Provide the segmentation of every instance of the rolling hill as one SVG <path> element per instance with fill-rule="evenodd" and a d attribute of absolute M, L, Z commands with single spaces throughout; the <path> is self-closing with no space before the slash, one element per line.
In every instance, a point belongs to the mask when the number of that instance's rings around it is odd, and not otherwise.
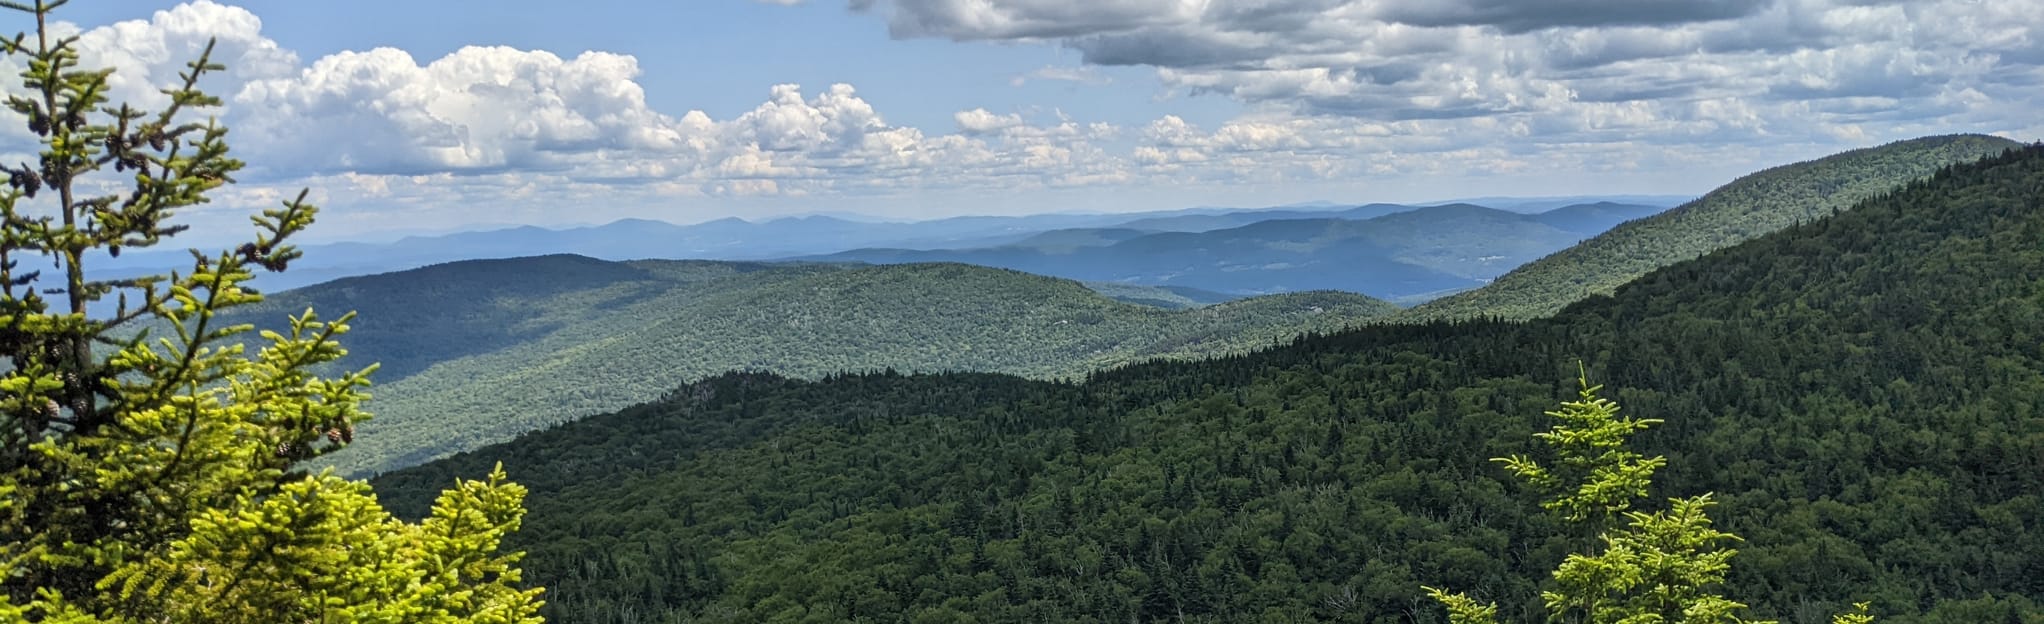
<path fill-rule="evenodd" d="M 1739 178 L 1700 198 L 1660 214 L 1621 225 L 1590 240 L 1521 266 L 1480 288 L 1422 304 L 1400 316 L 1412 320 L 1497 316 L 1509 319 L 1525 319 L 1551 314 L 1568 304 L 1594 294 L 1604 294 L 1652 270 L 1793 225 L 1829 215 L 1923 177 L 1949 165 L 1979 159 L 2021 145 L 2006 139 L 1981 135 L 1951 135 L 1902 141 L 1766 170 Z"/>
<path fill-rule="evenodd" d="M 407 465 L 516 435 L 530 429 L 649 400 L 677 384 L 734 369 L 759 370 L 809 378 L 844 371 L 997 371 L 1042 378 L 1084 375 L 1094 370 L 1154 357 L 1200 357 L 1243 352 L 1393 313 L 1395 306 L 1350 293 L 1306 292 L 1204 305 L 1181 292 L 1147 288 L 1119 293 L 1159 304 L 1139 305 L 1118 301 L 1073 281 L 954 263 L 873 267 L 697 261 L 611 262 L 576 256 L 451 263 L 398 273 L 351 278 L 273 295 L 264 303 L 235 311 L 225 319 L 275 329 L 287 315 L 311 307 L 329 315 L 358 310 L 357 329 L 346 337 L 350 366 L 381 362 L 370 410 L 378 417 L 361 428 L 363 441 L 331 459 L 344 470 L 372 472 Z M 1166 310 L 1178 298 L 1188 309 Z"/>
<path fill-rule="evenodd" d="M 1530 323 L 1475 321 L 1375 325 L 1249 355 L 1206 362 L 1157 362 L 1100 373 L 1076 384 L 985 374 L 870 374 L 799 380 L 735 373 L 670 389 L 660 401 L 558 427 L 380 478 L 375 488 L 392 507 L 416 515 L 455 476 L 478 477 L 498 462 L 530 489 L 529 514 L 511 546 L 527 550 L 526 577 L 547 587 L 549 617 L 580 622 L 740 621 L 1438 621 L 1420 585 L 1446 586 L 1498 601 L 1506 621 L 1538 621 L 1545 571 L 1590 541 L 1537 511 L 1537 492 L 1505 485 L 1505 471 L 1484 458 L 1531 451 L 1545 411 L 1572 393 L 1580 361 L 1630 415 L 1666 420 L 1635 440 L 1643 452 L 1667 455 L 1653 497 L 1716 493 L 1715 525 L 1742 537 L 1724 593 L 1786 623 L 1819 622 L 1859 601 L 1893 624 L 2035 622 L 2044 616 L 2044 350 L 2044 146 L 1966 164 L 1829 215 L 1668 266 Z"/>
<path fill-rule="evenodd" d="M 1156 220 L 1134 221 L 1115 229 L 1060 230 L 997 247 L 962 249 L 864 249 L 799 259 L 808 261 L 886 263 L 919 262 L 960 262 L 1098 282 L 1180 286 L 1241 295 L 1324 289 L 1357 292 L 1394 301 L 1423 299 L 1444 292 L 1472 288 L 1522 263 L 1566 247 L 1627 220 L 1658 212 L 1654 206 L 1599 203 L 1569 206 L 1538 214 L 1515 213 L 1467 204 L 1415 207 L 1377 204 L 1332 213 L 1332 217 L 1263 219 L 1224 229 L 1143 233 L 1141 227 L 1161 227 Z M 1173 217 L 1217 223 L 1251 213 Z M 1285 213 L 1254 213 L 1258 217 L 1291 216 Z"/>

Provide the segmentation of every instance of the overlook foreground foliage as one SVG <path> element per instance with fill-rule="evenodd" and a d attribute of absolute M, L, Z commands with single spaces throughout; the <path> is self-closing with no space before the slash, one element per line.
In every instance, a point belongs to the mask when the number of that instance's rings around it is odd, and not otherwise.
<path fill-rule="evenodd" d="M 0 7 L 34 15 L 36 31 L 0 43 L 7 55 L 25 58 L 24 92 L 8 92 L 6 103 L 41 141 L 39 164 L 8 168 L 0 199 L 0 377 L 0 622 L 255 623 L 324 621 L 538 623 L 539 590 L 522 587 L 517 554 L 499 553 L 500 540 L 520 524 L 524 491 L 497 471 L 438 494 L 425 521 L 410 524 L 389 516 L 364 483 L 296 470 L 292 466 L 347 444 L 361 420 L 368 369 L 318 377 L 311 368 L 339 359 L 349 316 L 323 321 L 309 309 L 290 318 L 288 329 L 240 344 L 250 327 L 220 323 L 215 313 L 262 300 L 241 285 L 258 269 L 281 271 L 299 254 L 287 241 L 310 225 L 317 210 L 299 198 L 252 218 L 258 234 L 237 249 L 211 254 L 193 251 L 190 272 L 111 281 L 89 280 L 85 258 L 154 246 L 186 229 L 170 222 L 177 211 L 203 203 L 243 165 L 227 156 L 226 129 L 214 120 L 193 121 L 194 112 L 220 103 L 196 87 L 202 76 L 225 68 L 210 61 L 211 43 L 165 93 L 169 104 L 155 112 L 106 103 L 110 71 L 80 67 L 74 38 L 51 35 L 48 14 L 62 2 L 0 2 Z M 90 314 L 90 305 L 112 294 L 118 298 L 112 317 Z M 133 327 L 151 319 L 161 333 L 136 335 Z"/>
<path fill-rule="evenodd" d="M 2033 147 L 1952 169 L 1842 212 L 1672 266 L 1539 321 L 1372 326 L 1238 358 L 1136 365 L 1066 384 L 982 374 L 834 376 L 814 382 L 736 373 L 677 388 L 661 401 L 565 425 L 377 479 L 393 508 L 418 513 L 436 485 L 504 463 L 532 487 L 528 525 L 511 543 L 530 550 L 529 570 L 550 585 L 548 613 L 581 622 L 1020 621 L 1437 622 L 1441 612 L 1420 584 L 1452 588 L 1498 604 L 1500 620 L 1541 622 L 1543 578 L 1592 538 L 1537 512 L 1532 493 L 1503 487 L 1489 458 L 1530 452 L 1535 416 L 1566 395 L 1579 359 L 1632 411 L 1666 421 L 1636 437 L 1641 452 L 1668 457 L 1655 485 L 1675 497 L 1714 491 L 1716 527 L 1745 539 L 1724 587 L 1760 616 L 1818 624 L 1864 600 L 1886 623 L 2044 623 L 2044 245 L 2044 148 Z"/>

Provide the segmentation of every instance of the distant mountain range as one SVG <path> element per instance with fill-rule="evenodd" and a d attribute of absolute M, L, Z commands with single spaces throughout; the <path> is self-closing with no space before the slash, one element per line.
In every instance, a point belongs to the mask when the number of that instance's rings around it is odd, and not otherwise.
<path fill-rule="evenodd" d="M 999 246 L 962 249 L 863 249 L 797 259 L 810 261 L 875 263 L 960 262 L 1091 281 L 1185 287 L 1241 295 L 1324 289 L 1358 292 L 1393 301 L 1424 299 L 1438 294 L 1477 287 L 1521 264 L 1575 244 L 1623 222 L 1660 213 L 1660 206 L 1602 202 L 1566 206 L 1531 215 L 1466 204 L 1419 207 L 1379 203 L 1330 212 L 1272 211 L 1145 218 L 1106 228 L 1054 230 Z"/>
<path fill-rule="evenodd" d="M 1312 204 L 1267 208 L 1199 207 L 1175 210 L 1122 213 L 1052 213 L 1024 216 L 969 216 L 910 222 L 891 222 L 853 215 L 825 214 L 757 221 L 729 218 L 688 225 L 641 219 L 626 219 L 598 226 L 555 229 L 528 226 L 427 236 L 410 236 L 391 242 L 350 242 L 304 245 L 304 254 L 287 273 L 259 275 L 253 285 L 268 291 L 279 291 L 350 276 L 383 273 L 460 260 L 523 257 L 553 254 L 572 254 L 610 260 L 659 259 L 757 260 L 826 254 L 861 248 L 935 249 L 980 248 L 1014 244 L 1048 232 L 1072 229 L 1126 229 L 1150 232 L 1193 232 L 1236 227 L 1273 219 L 1363 219 L 1418 209 L 1418 205 L 1373 204 L 1364 206 Z M 94 257 L 89 265 L 98 276 L 110 278 L 189 268 L 189 254 L 182 250 L 129 250 L 118 258 Z"/>
<path fill-rule="evenodd" d="M 1573 196 L 1530 197 L 1508 196 L 1493 196 L 1462 198 L 1445 201 L 1427 202 L 1422 205 L 1434 205 L 1458 203 L 1476 204 L 1514 212 L 1531 213 L 1545 212 L 1565 206 L 1590 203 L 1613 203 L 1661 206 L 1674 206 L 1695 199 L 1695 195 L 1640 194 L 1636 195 Z"/>

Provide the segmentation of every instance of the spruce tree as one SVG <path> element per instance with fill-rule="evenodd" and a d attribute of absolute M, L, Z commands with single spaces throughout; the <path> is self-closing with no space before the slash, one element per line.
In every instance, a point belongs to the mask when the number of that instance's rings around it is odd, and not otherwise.
<path fill-rule="evenodd" d="M 20 93 L 10 88 L 5 101 L 41 142 L 36 162 L 0 166 L 7 180 L 0 192 L 0 406 L 0 621 L 88 622 L 537 622 L 540 589 L 521 587 L 518 554 L 498 552 L 500 541 L 521 521 L 523 491 L 500 472 L 442 493 L 429 518 L 410 524 L 385 513 L 366 484 L 296 467 L 352 441 L 372 367 L 328 377 L 313 371 L 346 355 L 339 343 L 353 315 L 324 320 L 308 309 L 280 333 L 218 323 L 218 312 L 263 300 L 247 283 L 257 270 L 282 271 L 301 254 L 287 242 L 308 227 L 317 213 L 304 194 L 251 218 L 257 230 L 249 242 L 214 254 L 193 250 L 191 270 L 138 278 L 99 281 L 87 269 L 98 255 L 152 247 L 187 229 L 172 219 L 227 183 L 243 164 L 229 156 L 226 126 L 197 114 L 221 102 L 198 87 L 203 76 L 223 70 L 208 46 L 164 92 L 170 103 L 156 111 L 108 102 L 110 69 L 81 67 L 76 37 L 53 37 L 50 16 L 65 0 L 0 1 L 0 6 L 34 17 L 35 30 L 0 42 L 7 55 L 27 61 Z"/>
<path fill-rule="evenodd" d="M 1560 409 L 1546 413 L 1562 422 L 1534 436 L 1553 448 L 1555 457 L 1550 466 L 1525 456 L 1496 458 L 1510 473 L 1551 496 L 1542 506 L 1598 536 L 1590 552 L 1570 554 L 1553 573 L 1553 584 L 1540 595 L 1552 621 L 1585 624 L 1775 624 L 1771 621 L 1742 619 L 1745 606 L 1718 593 L 1737 551 L 1723 546 L 1740 538 L 1714 528 L 1706 512 L 1713 504 L 1711 494 L 1669 500 L 1669 509 L 1651 512 L 1633 510 L 1636 501 L 1647 496 L 1654 471 L 1665 465 L 1665 457 L 1647 457 L 1626 447 L 1629 437 L 1661 420 L 1624 418 L 1617 403 L 1596 395 L 1603 387 L 1590 385 L 1586 375 L 1579 378 L 1578 400 L 1563 402 Z M 1424 587 L 1448 612 L 1450 624 L 1497 624 L 1497 606 L 1437 588 Z M 1864 602 L 1852 613 L 1835 616 L 1833 624 L 1871 624 Z"/>

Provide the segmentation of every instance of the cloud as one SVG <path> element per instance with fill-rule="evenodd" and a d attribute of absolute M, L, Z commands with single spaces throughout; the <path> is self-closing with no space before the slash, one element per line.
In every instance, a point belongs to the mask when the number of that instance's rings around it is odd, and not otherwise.
<path fill-rule="evenodd" d="M 1424 2 L 1388 2 L 1380 5 L 1376 16 L 1384 21 L 1422 26 L 1491 26 L 1506 32 L 1524 32 L 1548 28 L 1677 24 L 1734 19 L 1751 15 L 1767 4 L 1766 0 L 1629 0 L 1625 2 L 1610 2 L 1606 0 L 1431 0 Z"/>
<path fill-rule="evenodd" d="M 1074 119 L 1056 110 L 998 102 L 953 113 L 950 128 L 899 126 L 850 84 L 771 86 L 748 111 L 719 118 L 698 110 L 653 108 L 639 82 L 654 61 L 602 50 L 571 56 L 505 47 L 466 47 L 434 59 L 384 47 L 305 59 L 262 33 L 262 21 L 244 9 L 198 0 L 148 17 L 80 32 L 86 61 L 116 66 L 115 98 L 149 106 L 208 38 L 219 38 L 216 56 L 232 68 L 202 85 L 222 97 L 236 155 L 252 163 L 239 190 L 202 212 L 265 206 L 305 185 L 347 208 L 328 217 L 367 227 L 408 209 L 448 221 L 584 221 L 596 212 L 713 202 L 824 201 L 890 206 L 928 197 L 1022 198 L 1064 189 L 1150 191 L 1229 187 L 1290 189 L 1319 184 L 1395 184 L 1412 179 L 1581 180 L 1598 173 L 1746 169 L 1897 138 L 1955 131 L 1992 131 L 2028 139 L 2043 131 L 2033 114 L 2044 102 L 2044 11 L 2038 0 L 1731 0 L 1606 3 L 1583 0 L 880 0 L 850 4 L 883 17 L 894 36 L 1059 46 L 1080 53 L 1081 66 L 1045 66 L 1013 78 L 1138 89 L 1109 79 L 1101 66 L 1149 67 L 1163 87 L 1156 115 L 1124 126 Z M 1220 121 L 1171 115 L 1172 98 L 1204 94 L 1241 102 L 1241 117 Z M 0 154 L 21 153 L 30 137 L 0 118 Z"/>
<path fill-rule="evenodd" d="M 577 155 L 594 151 L 669 151 L 683 144 L 675 120 L 647 108 L 642 89 L 632 80 L 640 71 L 631 57 L 593 51 L 566 60 L 547 52 L 469 46 L 423 66 L 402 50 L 386 48 L 329 55 L 290 76 L 248 82 L 232 99 L 247 133 L 275 168 L 323 173 L 345 171 L 404 174 L 438 171 L 482 171 L 521 168 L 551 169 L 569 166 Z"/>
<path fill-rule="evenodd" d="M 610 195 L 693 197 L 852 195 L 970 187 L 1054 187 L 1112 178 L 1122 161 L 1091 141 L 1113 137 L 1114 127 L 1060 119 L 1032 126 L 1019 114 L 996 114 L 980 109 L 958 113 L 959 133 L 930 135 L 920 129 L 890 124 L 851 84 L 836 84 L 808 93 L 798 84 L 773 85 L 753 109 L 723 120 L 692 109 L 676 115 L 651 108 L 638 81 L 643 69 L 634 56 L 598 51 L 563 58 L 548 51 L 472 46 L 429 60 L 392 48 L 341 52 L 305 61 L 261 33 L 261 21 L 246 10 L 201 0 L 153 15 L 85 31 L 80 41 L 87 61 L 117 67 L 116 100 L 161 106 L 164 97 L 154 89 L 165 83 L 214 36 L 221 42 L 214 56 L 231 67 L 201 84 L 224 99 L 223 114 L 237 155 L 252 164 L 240 177 L 250 191 L 222 201 L 229 207 L 266 205 L 279 194 L 275 187 L 311 181 L 334 185 L 343 198 L 441 198 L 451 204 L 475 203 L 490 196 L 529 202 L 550 194 L 534 185 L 544 183 L 583 191 L 562 200 Z M 18 129 L 0 138 L 6 153 L 25 153 L 32 139 Z M 464 199 L 435 194 L 432 185 L 455 185 L 476 196 Z"/>
<path fill-rule="evenodd" d="M 1067 0 L 1007 0 L 999 2 L 980 0 L 892 0 L 889 15 L 889 30 L 899 36 L 940 36 L 960 40 L 1068 38 L 1123 31 L 1140 27 L 1169 25 L 1197 18 L 1199 2 L 1176 0 L 1095 0 L 1087 2 L 1071 2 Z M 851 7 L 862 10 L 870 9 L 878 4 L 870 0 L 852 0 Z"/>
<path fill-rule="evenodd" d="M 1114 83 L 1113 79 L 1090 66 L 1065 67 L 1059 66 L 1046 66 L 1011 78 L 1011 84 L 1019 87 L 1031 81 L 1053 81 L 1092 86 L 1102 86 Z"/>
<path fill-rule="evenodd" d="M 300 63 L 296 54 L 260 35 L 261 20 L 248 10 L 202 0 L 155 12 L 148 20 L 130 20 L 80 33 L 76 27 L 60 23 L 58 32 L 80 34 L 79 48 L 83 64 L 117 69 L 109 79 L 111 100 L 158 108 L 170 101 L 159 89 L 178 83 L 185 62 L 196 59 L 211 39 L 216 41 L 211 59 L 231 68 L 230 72 L 210 74 L 202 86 L 215 94 L 230 94 L 244 82 L 285 75 L 295 70 Z"/>
<path fill-rule="evenodd" d="M 1610 113 L 1610 104 L 1652 103 L 1627 109 L 1679 127 L 1687 109 L 1737 104 L 1764 116 L 1741 126 L 1752 140 L 1775 131 L 1824 132 L 1823 119 L 1796 118 L 1806 107 L 1831 108 L 1820 101 L 1884 96 L 1928 125 L 2007 103 L 2035 100 L 2044 59 L 2044 4 L 2036 0 L 1985 2 L 1974 0 L 1644 0 L 1616 3 L 1599 0 L 1124 0 L 1079 3 L 1048 0 L 897 0 L 853 4 L 884 15 L 894 36 L 1042 43 L 1078 50 L 1089 65 L 1147 66 L 1177 94 L 1220 94 L 1260 110 L 1279 110 L 1297 116 L 1340 116 L 1382 121 L 1539 116 L 1543 127 Z M 1947 93 L 1970 89 L 1985 98 L 1953 110 Z M 2028 122 L 2003 118 L 1987 129 L 2020 127 Z"/>
<path fill-rule="evenodd" d="M 961 132 L 968 134 L 982 134 L 1020 126 L 1024 124 L 1019 114 L 996 115 L 983 108 L 978 108 L 971 110 L 958 112 L 953 116 Z"/>

